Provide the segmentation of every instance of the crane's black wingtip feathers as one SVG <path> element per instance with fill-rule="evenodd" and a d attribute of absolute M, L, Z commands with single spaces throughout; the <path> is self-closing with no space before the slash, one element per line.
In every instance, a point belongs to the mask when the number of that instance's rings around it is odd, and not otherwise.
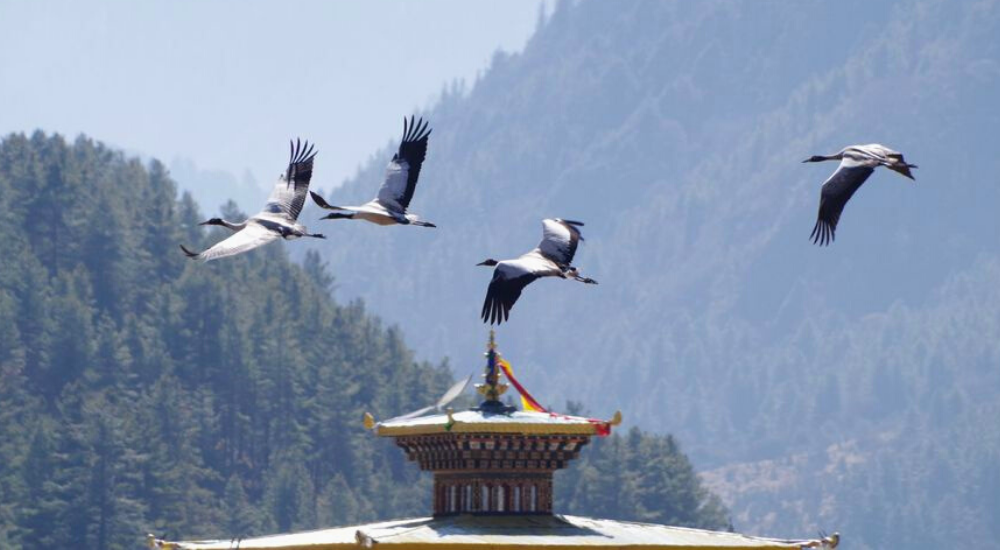
<path fill-rule="evenodd" d="M 310 194 L 315 204 L 320 207 L 326 209 L 330 209 L 332 208 L 322 196 L 315 192 L 310 190 Z"/>
<path fill-rule="evenodd" d="M 307 140 L 303 143 L 299 137 L 294 140 L 290 140 L 290 155 L 289 164 L 294 165 L 307 162 L 313 159 L 318 152 L 315 148 L 315 144 L 310 144 Z"/>
<path fill-rule="evenodd" d="M 510 307 L 492 293 L 488 292 L 484 302 L 481 314 L 481 318 L 483 322 L 492 325 L 498 325 L 505 321 L 508 317 Z"/>
<path fill-rule="evenodd" d="M 819 246 L 827 246 L 835 240 L 835 228 L 827 221 L 820 219 L 816 223 L 810 237 L 813 243 Z"/>
<path fill-rule="evenodd" d="M 188 249 L 183 245 L 179 245 L 184 254 L 189 258 L 195 258 L 199 256 L 199 253 L 192 252 L 192 251 Z"/>
<path fill-rule="evenodd" d="M 481 318 L 483 322 L 492 325 L 497 324 L 496 303 L 488 294 L 485 300 L 481 313 Z"/>
<path fill-rule="evenodd" d="M 403 144 L 422 141 L 428 138 L 432 130 L 428 129 L 429 121 L 424 120 L 422 117 L 418 119 L 411 115 L 410 119 L 404 118 L 404 128 L 402 142 Z"/>

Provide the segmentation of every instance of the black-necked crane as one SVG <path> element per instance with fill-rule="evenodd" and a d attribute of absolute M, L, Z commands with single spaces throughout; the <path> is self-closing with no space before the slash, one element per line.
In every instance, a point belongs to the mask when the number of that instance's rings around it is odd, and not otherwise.
<path fill-rule="evenodd" d="M 281 175 L 262 211 L 240 223 L 234 223 L 218 218 L 213 218 L 198 225 L 219 225 L 234 231 L 234 234 L 199 253 L 192 252 L 181 244 L 181 249 L 189 258 L 205 262 L 246 252 L 280 238 L 288 240 L 304 237 L 326 238 L 322 235 L 308 233 L 306 227 L 296 221 L 304 205 L 313 169 L 313 161 L 316 154 L 313 147 L 298 140 L 290 143 L 290 160 L 285 173 Z"/>
<path fill-rule="evenodd" d="M 822 187 L 817 221 L 810 237 L 814 243 L 823 246 L 835 240 L 835 231 L 842 212 L 846 204 L 877 167 L 884 166 L 914 181 L 910 169 L 918 166 L 906 162 L 901 153 L 879 144 L 849 146 L 832 156 L 816 155 L 802 162 L 818 162 L 830 160 L 841 160 L 837 169 L 824 183 Z"/>
<path fill-rule="evenodd" d="M 578 228 L 584 225 L 582 222 L 558 219 L 543 219 L 543 239 L 535 249 L 515 259 L 500 261 L 488 259 L 478 264 L 480 266 L 495 266 L 493 277 L 490 283 L 481 313 L 482 320 L 491 324 L 499 324 L 507 320 L 511 309 L 525 287 L 537 279 L 544 277 L 559 277 L 563 279 L 570 279 L 589 284 L 598 284 L 592 279 L 580 276 L 577 268 L 571 265 L 575 253 L 579 243 L 583 238 Z"/>
<path fill-rule="evenodd" d="M 388 164 L 384 180 L 376 198 L 361 206 L 332 206 L 319 194 L 311 192 L 314 202 L 322 208 L 334 211 L 321 219 L 361 219 L 380 225 L 412 225 L 426 227 L 437 227 L 432 223 L 421 220 L 419 216 L 406 212 L 414 194 L 422 164 L 426 155 L 428 140 L 431 131 L 422 119 L 415 120 L 412 115 L 408 122 L 404 117 L 403 137 L 397 152 Z"/>

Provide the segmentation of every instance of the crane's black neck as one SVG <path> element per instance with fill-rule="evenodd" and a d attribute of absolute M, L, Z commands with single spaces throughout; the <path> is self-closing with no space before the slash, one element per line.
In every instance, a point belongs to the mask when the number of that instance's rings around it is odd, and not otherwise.
<path fill-rule="evenodd" d="M 242 229 L 246 226 L 246 222 L 239 223 L 235 223 L 229 222 L 220 218 L 212 218 L 198 225 L 215 225 L 222 226 L 234 231 L 237 231 Z"/>

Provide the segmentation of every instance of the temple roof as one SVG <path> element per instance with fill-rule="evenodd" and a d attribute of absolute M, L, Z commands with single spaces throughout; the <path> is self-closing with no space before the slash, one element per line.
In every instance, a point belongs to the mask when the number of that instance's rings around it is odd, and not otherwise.
<path fill-rule="evenodd" d="M 435 410 L 444 411 L 446 405 L 464 390 L 465 385 L 459 383 L 446 393 L 437 405 L 427 407 L 406 415 L 376 423 L 372 415 L 366 412 L 364 422 L 366 429 L 374 429 L 377 435 L 390 437 L 450 433 L 512 434 L 525 435 L 567 435 L 602 436 L 609 435 L 613 426 L 621 423 L 621 413 L 617 411 L 610 421 L 561 414 L 549 411 L 540 405 L 516 379 L 510 366 L 500 355 L 496 348 L 495 334 L 491 329 L 487 349 L 484 382 L 476 385 L 477 391 L 486 398 L 478 407 L 457 412 L 448 409 L 446 414 L 422 415 Z M 501 402 L 500 397 L 509 387 L 501 381 L 504 377 L 511 382 L 521 395 L 522 410 Z"/>
<path fill-rule="evenodd" d="M 446 433 L 512 433 L 528 435 L 604 435 L 610 431 L 610 426 L 620 423 L 620 417 L 607 421 L 543 412 L 517 410 L 499 413 L 473 409 L 451 413 L 413 418 L 398 421 L 390 420 L 375 424 L 374 428 L 379 436 L 395 436 Z"/>
<path fill-rule="evenodd" d="M 150 547 L 161 550 L 230 550 L 237 547 L 243 550 L 316 550 L 383 547 L 400 549 L 483 548 L 493 550 L 524 548 L 568 549 L 585 547 L 655 549 L 792 549 L 830 547 L 824 540 L 784 540 L 756 537 L 731 533 L 640 523 L 557 515 L 547 516 L 481 516 L 462 515 L 442 518 L 419 518 L 321 530 L 292 534 L 243 539 L 239 541 L 229 540 L 190 542 L 170 542 L 151 539 Z"/>

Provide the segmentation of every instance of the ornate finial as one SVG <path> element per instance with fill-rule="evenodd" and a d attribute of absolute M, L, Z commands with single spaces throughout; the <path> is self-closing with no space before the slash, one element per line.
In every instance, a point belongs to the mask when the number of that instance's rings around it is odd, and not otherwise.
<path fill-rule="evenodd" d="M 500 382 L 501 370 L 499 364 L 500 356 L 496 349 L 495 332 L 491 329 L 486 353 L 487 361 L 484 376 L 484 383 L 476 385 L 477 391 L 485 397 L 485 401 L 480 405 L 480 409 L 501 412 L 505 411 L 509 409 L 500 402 L 499 397 L 508 389 L 507 385 Z"/>
<path fill-rule="evenodd" d="M 366 430 L 371 430 L 375 425 L 375 420 L 372 414 L 368 412 L 365 412 L 363 418 L 363 425 Z"/>
<path fill-rule="evenodd" d="M 821 538 L 809 542 L 803 545 L 803 548 L 820 548 L 824 550 L 834 550 L 839 546 L 840 538 L 839 532 L 835 532 L 828 536 L 823 530 L 818 533 Z"/>
<path fill-rule="evenodd" d="M 609 423 L 610 426 L 617 426 L 621 424 L 622 420 L 622 414 L 620 411 L 616 411 L 613 416 Z"/>

